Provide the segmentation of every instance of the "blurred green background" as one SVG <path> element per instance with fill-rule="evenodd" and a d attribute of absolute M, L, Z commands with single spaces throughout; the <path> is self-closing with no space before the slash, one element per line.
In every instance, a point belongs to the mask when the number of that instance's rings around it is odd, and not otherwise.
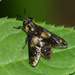
<path fill-rule="evenodd" d="M 63 25 L 68 26 L 75 26 L 75 0 L 2 0 L 0 3 L 0 17 L 4 17 L 8 16 L 9 18 L 12 17 L 16 17 L 16 15 L 19 15 L 24 16 L 24 7 L 26 10 L 26 16 L 28 17 L 32 17 L 36 20 L 34 21 L 46 21 L 47 24 Z M 20 19 L 19 17 L 18 19 Z"/>

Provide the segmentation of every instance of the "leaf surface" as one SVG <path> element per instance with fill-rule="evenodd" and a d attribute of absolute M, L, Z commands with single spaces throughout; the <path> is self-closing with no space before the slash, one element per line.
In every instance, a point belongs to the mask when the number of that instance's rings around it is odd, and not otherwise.
<path fill-rule="evenodd" d="M 56 74 L 59 75 L 67 75 L 72 74 L 70 75 L 75 75 L 75 30 L 71 27 L 65 27 L 64 29 L 64 26 L 55 26 L 50 24 L 46 24 L 43 22 L 37 22 L 37 24 L 41 26 L 54 33 L 63 38 L 67 41 L 68 45 L 68 48 L 62 49 L 53 48 L 52 46 L 52 49 L 53 53 L 52 54 L 52 60 L 49 61 L 45 59 L 41 56 L 39 61 L 36 67 L 32 67 L 29 63 L 28 52 L 28 43 L 25 48 L 26 49 L 22 49 L 22 47 L 23 47 L 25 43 L 25 39 L 27 36 L 25 32 L 23 30 L 19 29 L 14 29 L 13 26 L 17 27 L 21 25 L 22 27 L 23 22 L 15 19 L 13 18 L 8 19 L 5 17 L 6 18 L 1 18 L 0 21 L 0 75 L 26 75 L 24 74 L 29 75 L 56 75 Z"/>

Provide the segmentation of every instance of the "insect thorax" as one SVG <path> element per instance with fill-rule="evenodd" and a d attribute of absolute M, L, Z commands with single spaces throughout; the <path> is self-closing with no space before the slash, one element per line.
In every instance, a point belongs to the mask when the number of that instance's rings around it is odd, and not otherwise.
<path fill-rule="evenodd" d="M 30 32 L 32 34 L 36 35 L 40 35 L 39 28 L 34 22 L 31 22 L 27 24 L 26 27 L 26 32 Z"/>

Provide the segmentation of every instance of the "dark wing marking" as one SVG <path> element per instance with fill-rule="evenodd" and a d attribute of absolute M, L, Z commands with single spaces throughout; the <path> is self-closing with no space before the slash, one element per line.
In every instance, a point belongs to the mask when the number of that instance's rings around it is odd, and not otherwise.
<path fill-rule="evenodd" d="M 42 56 L 49 60 L 52 58 L 52 51 L 50 43 L 46 42 L 48 43 L 45 42 L 41 50 L 41 52 Z"/>
<path fill-rule="evenodd" d="M 44 28 L 40 26 L 39 26 L 41 30 L 45 32 L 46 34 L 50 36 L 50 39 L 49 40 L 51 44 L 51 46 L 62 48 L 66 48 L 67 46 L 67 42 L 62 38 L 58 36 Z"/>
<path fill-rule="evenodd" d="M 41 53 L 41 47 L 36 46 L 32 41 L 31 39 L 33 38 L 30 38 L 30 36 L 27 37 L 29 37 L 28 41 L 29 54 L 29 62 L 32 66 L 36 66 L 37 62 L 38 63 Z"/>

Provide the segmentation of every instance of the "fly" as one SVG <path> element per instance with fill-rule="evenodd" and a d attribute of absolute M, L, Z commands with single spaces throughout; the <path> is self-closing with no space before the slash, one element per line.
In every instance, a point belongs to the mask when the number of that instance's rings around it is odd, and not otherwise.
<path fill-rule="evenodd" d="M 27 18 L 25 14 L 25 10 L 24 12 L 25 18 L 22 17 L 23 16 L 18 16 L 20 17 L 24 20 L 23 22 L 23 26 L 15 27 L 13 28 L 17 29 L 21 29 L 20 28 L 24 30 L 27 34 L 27 38 L 26 38 L 24 47 L 23 47 L 24 49 L 27 42 L 28 41 L 29 55 L 29 62 L 32 66 L 36 66 L 36 65 L 38 62 L 41 55 L 45 58 L 49 60 L 51 60 L 52 56 L 52 51 L 51 46 L 62 48 L 67 48 L 67 42 L 62 38 L 53 33 L 42 27 L 37 25 L 34 21 L 33 23 L 33 18 Z"/>

